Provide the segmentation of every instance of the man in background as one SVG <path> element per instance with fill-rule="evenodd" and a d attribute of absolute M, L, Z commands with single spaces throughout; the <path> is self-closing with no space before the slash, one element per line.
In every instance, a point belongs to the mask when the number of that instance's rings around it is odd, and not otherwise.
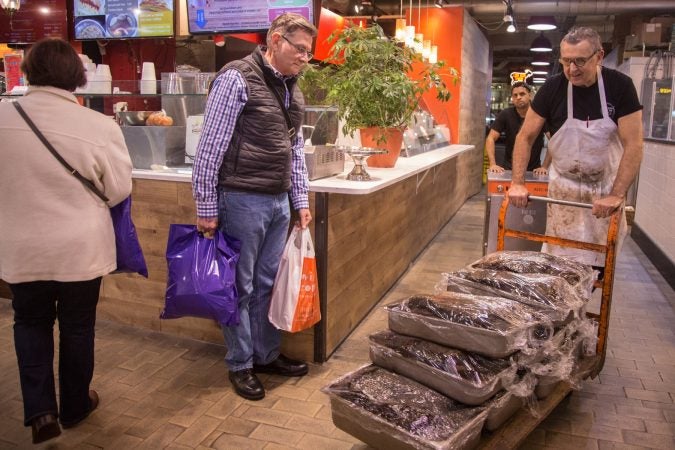
<path fill-rule="evenodd" d="M 512 170 L 512 155 L 516 136 L 520 130 L 531 102 L 531 86 L 519 81 L 511 84 L 511 101 L 513 105 L 500 112 L 492 126 L 486 140 L 485 145 L 489 161 L 489 172 L 502 173 L 506 170 Z M 544 142 L 544 133 L 542 130 L 537 136 L 532 146 L 532 150 L 526 171 L 533 171 L 538 175 L 546 175 L 550 159 L 546 158 L 543 165 L 541 161 L 541 153 Z M 496 164 L 495 145 L 502 132 L 505 133 L 506 140 L 505 145 L 505 156 L 503 166 Z"/>

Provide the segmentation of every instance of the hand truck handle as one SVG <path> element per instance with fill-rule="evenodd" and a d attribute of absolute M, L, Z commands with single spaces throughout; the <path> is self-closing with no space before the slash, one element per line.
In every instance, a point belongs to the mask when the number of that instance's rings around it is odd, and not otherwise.
<path fill-rule="evenodd" d="M 529 195 L 528 198 L 529 200 L 544 201 L 544 202 L 557 204 L 570 206 L 574 206 L 583 208 L 592 209 L 593 205 L 591 204 L 579 202 L 563 200 L 555 199 L 547 197 Z"/>

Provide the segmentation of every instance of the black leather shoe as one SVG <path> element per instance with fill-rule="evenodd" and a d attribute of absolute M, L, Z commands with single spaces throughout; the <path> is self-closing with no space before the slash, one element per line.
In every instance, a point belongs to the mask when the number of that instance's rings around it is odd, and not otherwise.
<path fill-rule="evenodd" d="M 90 389 L 88 393 L 90 402 L 90 407 L 87 413 L 80 419 L 73 422 L 65 422 L 61 421 L 61 426 L 65 429 L 73 428 L 81 422 L 87 417 L 98 407 L 100 399 L 96 391 Z"/>
<path fill-rule="evenodd" d="M 253 371 L 257 373 L 265 373 L 291 377 L 305 376 L 308 372 L 308 368 L 307 364 L 301 361 L 294 360 L 280 354 L 277 359 L 266 365 L 258 365 L 254 364 Z"/>
<path fill-rule="evenodd" d="M 61 432 L 56 416 L 52 414 L 47 414 L 36 418 L 31 422 L 32 430 L 32 436 L 33 444 L 37 444 L 59 436 Z"/>
<path fill-rule="evenodd" d="M 259 379 L 255 375 L 251 369 L 245 369 L 237 371 L 230 371 L 228 377 L 236 393 L 242 397 L 249 400 L 259 400 L 263 399 L 265 395 L 265 391 L 263 386 Z"/>

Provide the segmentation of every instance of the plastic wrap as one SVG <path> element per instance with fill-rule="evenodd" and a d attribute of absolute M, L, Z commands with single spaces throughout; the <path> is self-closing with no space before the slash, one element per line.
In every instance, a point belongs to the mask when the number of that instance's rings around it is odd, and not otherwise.
<path fill-rule="evenodd" d="M 332 415 L 335 425 L 344 431 L 377 448 L 388 448 L 471 449 L 478 443 L 483 425 L 487 415 L 483 407 L 470 407 L 454 401 L 412 380 L 371 365 L 364 367 L 342 377 L 323 389 L 331 398 Z"/>
<path fill-rule="evenodd" d="M 485 404 L 488 412 L 484 427 L 489 431 L 495 431 L 524 405 L 524 400 L 511 392 L 504 390 L 502 390 Z"/>
<path fill-rule="evenodd" d="M 505 297 L 533 306 L 547 308 L 555 312 L 554 317 L 559 320 L 565 321 L 574 316 L 579 316 L 588 299 L 583 297 L 561 277 L 543 274 L 520 274 L 511 272 L 482 269 L 466 269 L 446 274 L 449 279 L 453 277 L 462 278 L 492 287 L 502 292 Z"/>
<path fill-rule="evenodd" d="M 541 314 L 538 309 L 519 302 L 503 298 L 451 293 L 443 293 L 435 295 L 415 295 L 396 303 L 387 306 L 390 329 L 398 333 L 421 338 L 454 348 L 476 353 L 493 358 L 503 358 L 519 350 L 525 350 L 536 345 L 537 341 L 549 339 L 553 336 L 553 328 L 547 317 Z"/>
<path fill-rule="evenodd" d="M 500 390 L 508 381 L 513 379 L 512 373 L 516 372 L 516 363 L 507 359 L 490 359 L 480 355 L 446 347 L 418 338 L 405 336 L 389 331 L 382 331 L 370 336 L 370 359 L 377 365 L 401 374 L 432 388 L 453 399 L 468 405 L 480 405 Z"/>
<path fill-rule="evenodd" d="M 577 319 L 558 332 L 551 341 L 551 346 L 544 348 L 543 357 L 529 365 L 528 369 L 537 376 L 538 382 L 534 392 L 537 398 L 542 399 L 548 396 L 561 381 L 565 381 L 574 389 L 578 389 L 581 382 L 580 374 L 578 370 L 579 361 L 584 357 L 584 348 L 592 346 L 597 342 L 596 330 L 593 322 L 587 319 Z"/>
<path fill-rule="evenodd" d="M 592 267 L 571 259 L 546 253 L 529 251 L 501 251 L 489 254 L 470 265 L 471 268 L 475 268 L 502 271 L 524 274 L 537 273 L 558 276 L 564 279 L 584 298 L 589 298 L 596 275 Z"/>

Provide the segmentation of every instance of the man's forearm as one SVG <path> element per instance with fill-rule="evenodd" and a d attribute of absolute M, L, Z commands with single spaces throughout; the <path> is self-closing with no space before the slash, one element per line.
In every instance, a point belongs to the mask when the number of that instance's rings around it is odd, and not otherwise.
<path fill-rule="evenodd" d="M 514 148 L 512 160 L 512 183 L 517 184 L 524 184 L 525 180 L 525 174 L 529 160 L 532 142 L 528 142 L 526 137 L 521 133 L 519 133 L 516 138 Z"/>
<path fill-rule="evenodd" d="M 624 155 L 621 160 L 610 194 L 616 196 L 624 198 L 630 186 L 637 176 L 642 158 L 643 150 L 642 145 L 637 145 L 633 148 L 628 148 L 624 149 Z"/>

